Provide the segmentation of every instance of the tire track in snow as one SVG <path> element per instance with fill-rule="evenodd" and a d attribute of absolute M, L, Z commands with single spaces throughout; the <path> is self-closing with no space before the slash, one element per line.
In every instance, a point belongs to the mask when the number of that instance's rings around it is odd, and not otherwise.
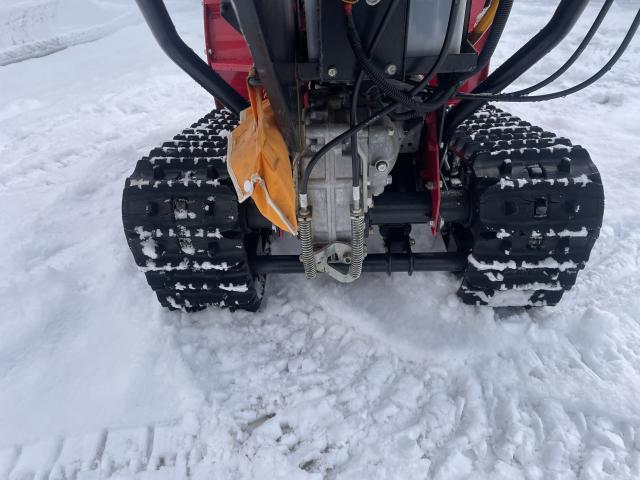
<path fill-rule="evenodd" d="M 390 415 L 408 419 L 399 395 L 394 411 L 372 410 L 370 420 L 380 423 L 387 438 L 371 435 L 372 431 L 354 429 L 353 416 L 341 418 L 350 432 L 345 436 L 329 423 L 323 431 L 308 430 L 308 423 L 314 420 L 295 418 L 300 406 L 290 405 L 291 413 L 281 407 L 260 416 L 261 407 L 248 412 L 256 419 L 239 422 L 237 431 L 224 431 L 234 427 L 229 418 L 215 414 L 217 407 L 200 412 L 201 420 L 214 413 L 214 418 L 200 421 L 187 417 L 175 422 L 133 428 L 105 430 L 80 436 L 61 438 L 0 450 L 0 475 L 9 480 L 155 479 L 266 478 L 255 474 L 270 467 L 273 478 L 492 478 L 563 478 L 567 475 L 585 480 L 637 478 L 640 473 L 640 427 L 613 421 L 609 418 L 568 410 L 558 402 L 499 395 L 486 405 L 476 400 L 486 386 L 465 380 L 454 388 L 442 377 L 424 385 L 427 409 L 419 408 L 416 413 L 423 418 L 415 427 L 410 422 L 397 430 L 383 425 Z M 322 420 L 340 405 L 315 400 L 315 416 Z M 379 464 L 380 454 L 398 463 L 392 468 Z M 236 440 L 231 444 L 226 441 L 227 434 Z"/>
<path fill-rule="evenodd" d="M 0 67 L 36 58 L 47 56 L 73 46 L 96 41 L 129 25 L 137 23 L 141 20 L 132 7 L 122 3 L 91 0 L 28 0 L 19 3 L 9 0 L 0 7 Z M 85 15 L 87 23 L 78 21 L 81 14 Z"/>
<path fill-rule="evenodd" d="M 179 423 L 118 430 L 106 430 L 80 436 L 54 440 L 0 450 L 0 475 L 9 480 L 73 480 L 87 478 L 129 478 L 144 472 L 160 472 L 163 478 L 179 479 L 188 477 L 187 467 L 189 460 L 189 435 L 185 434 Z"/>
<path fill-rule="evenodd" d="M 48 56 L 74 46 L 95 42 L 129 25 L 137 23 L 137 21 L 127 16 L 117 20 L 101 25 L 94 26 L 85 30 L 78 30 L 74 32 L 32 42 L 22 44 L 12 47 L 0 50 L 0 67 L 33 59 Z"/>

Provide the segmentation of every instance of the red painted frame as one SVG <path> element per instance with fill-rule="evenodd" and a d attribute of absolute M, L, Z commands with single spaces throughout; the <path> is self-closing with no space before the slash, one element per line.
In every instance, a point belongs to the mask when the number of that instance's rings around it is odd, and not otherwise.
<path fill-rule="evenodd" d="M 430 192 L 432 204 L 432 222 L 431 229 L 434 236 L 439 230 L 440 217 L 439 217 L 441 197 L 440 178 L 441 151 L 439 143 L 438 112 L 430 112 L 425 119 L 425 131 L 423 148 L 424 162 L 421 171 L 421 177 L 427 186 Z M 470 32 L 474 29 L 478 17 L 485 7 L 487 0 L 471 0 L 469 24 L 468 31 Z M 468 80 L 460 91 L 467 92 L 472 91 L 488 76 L 489 66 Z M 486 41 L 486 34 L 473 46 L 479 51 L 483 48 Z M 451 105 L 458 102 L 452 101 Z"/>
<path fill-rule="evenodd" d="M 208 64 L 216 72 L 239 93 L 248 99 L 248 94 L 246 82 L 248 74 L 253 64 L 251 53 L 243 36 L 222 17 L 220 9 L 221 0 L 203 0 L 206 50 Z"/>

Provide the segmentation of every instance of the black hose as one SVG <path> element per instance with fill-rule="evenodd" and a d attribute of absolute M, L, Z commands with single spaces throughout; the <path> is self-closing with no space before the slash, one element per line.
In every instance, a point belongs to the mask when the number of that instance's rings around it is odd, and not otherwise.
<path fill-rule="evenodd" d="M 412 98 L 413 94 L 408 94 L 391 84 L 387 79 L 384 73 L 378 69 L 365 53 L 351 10 L 346 11 L 348 37 L 353 51 L 359 64 L 384 95 L 396 101 L 396 102 L 409 109 L 421 113 L 425 113 L 429 112 L 428 107 L 423 106 L 421 102 L 417 101 Z M 441 51 L 446 54 L 443 56 L 439 56 L 440 65 L 434 65 L 438 70 L 441 65 L 446 59 L 453 40 L 453 35 L 448 33 L 454 31 L 459 5 L 459 0 L 455 0 L 452 5 L 448 21 L 447 32 Z M 430 74 L 436 70 L 432 67 Z"/>
<path fill-rule="evenodd" d="M 356 27 L 353 15 L 349 14 L 347 17 L 347 28 L 348 36 L 352 49 L 359 64 L 369 77 L 381 91 L 384 95 L 394 100 L 409 109 L 423 113 L 423 108 L 421 103 L 414 100 L 404 92 L 391 84 L 387 79 L 384 73 L 377 68 L 364 52 L 364 48 Z"/>
<path fill-rule="evenodd" d="M 317 152 L 314 155 L 307 166 L 304 170 L 300 187 L 300 195 L 306 195 L 308 190 L 308 183 L 313 169 L 317 164 L 330 150 L 350 137 L 394 111 L 400 106 L 397 102 L 382 109 L 371 116 L 366 120 L 352 127 L 333 139 Z M 424 90 L 439 70 L 446 59 L 452 41 L 455 28 L 455 12 L 457 12 L 461 0 L 453 0 L 447 29 L 443 45 L 436 61 L 422 80 L 408 93 L 412 96 Z M 436 93 L 434 97 L 424 102 L 424 106 L 433 111 L 445 104 L 455 93 L 457 89 L 455 86 Z"/>
<path fill-rule="evenodd" d="M 564 37 L 570 32 L 588 4 L 589 0 L 561 0 L 552 17 L 542 30 L 530 40 L 499 67 L 483 82 L 475 89 L 473 93 L 496 93 L 507 87 L 559 44 Z M 456 128 L 486 102 L 480 99 L 464 100 L 451 109 L 447 117 L 444 138 L 445 144 L 451 138 Z"/>
<path fill-rule="evenodd" d="M 543 95 L 533 96 L 514 96 L 514 94 L 509 93 L 498 95 L 468 94 L 459 94 L 455 96 L 459 98 L 487 101 L 516 102 L 521 103 L 546 101 L 568 96 L 590 86 L 604 76 L 615 65 L 625 52 L 636 33 L 640 24 L 640 9 L 639 9 L 623 41 L 612 57 L 601 69 L 588 79 L 573 87 L 561 91 Z"/>
<path fill-rule="evenodd" d="M 162 0 L 136 0 L 137 4 L 143 15 L 156 40 L 165 53 L 183 70 L 189 75 L 208 92 L 223 103 L 226 107 L 237 115 L 249 106 L 248 102 L 237 92 L 204 61 L 184 43 L 178 34 L 167 10 Z"/>
<path fill-rule="evenodd" d="M 483 70 L 487 65 L 492 57 L 505 29 L 513 4 L 513 0 L 501 0 L 498 7 L 489 35 L 485 44 L 478 57 L 477 63 L 473 70 L 459 74 L 453 77 L 453 82 L 457 82 L 459 87 L 469 78 Z M 419 109 L 411 109 L 407 112 L 400 113 L 393 116 L 393 120 L 407 120 L 424 115 Z"/>
<path fill-rule="evenodd" d="M 369 48 L 369 57 L 372 57 L 382 37 L 382 34 L 386 29 L 392 16 L 400 2 L 396 1 L 392 1 L 386 11 L 383 19 L 374 36 Z M 352 182 L 352 186 L 356 188 L 360 187 L 360 168 L 361 164 L 359 158 L 357 147 L 357 134 L 351 137 Z M 360 70 L 357 77 L 352 95 L 350 122 L 350 126 L 354 126 L 358 124 L 357 117 L 358 101 L 361 87 L 364 80 L 364 72 Z"/>
<path fill-rule="evenodd" d="M 527 95 L 548 85 L 565 73 L 579 58 L 592 40 L 605 18 L 614 0 L 606 0 L 594 22 L 581 43 L 572 56 L 553 74 L 544 80 L 528 88 L 513 92 L 510 92 L 511 95 Z"/>
<path fill-rule="evenodd" d="M 460 87 L 466 80 L 480 72 L 487 66 L 492 57 L 505 29 L 513 4 L 513 0 L 500 0 L 500 2 L 493 22 L 490 28 L 490 32 L 485 43 L 478 57 L 477 63 L 473 70 L 456 75 L 453 80 Z M 393 115 L 393 119 L 400 120 L 408 120 L 420 116 L 415 112 L 411 111 Z M 444 134 L 444 126 L 440 133 Z"/>

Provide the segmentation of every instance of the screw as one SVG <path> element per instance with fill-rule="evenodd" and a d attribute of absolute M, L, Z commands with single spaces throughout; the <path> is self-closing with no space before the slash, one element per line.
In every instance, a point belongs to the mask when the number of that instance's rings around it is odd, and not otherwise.
<path fill-rule="evenodd" d="M 386 161 L 382 160 L 381 160 L 377 162 L 376 161 L 375 167 L 378 172 L 385 172 L 388 168 L 388 164 Z"/>
<path fill-rule="evenodd" d="M 392 76 L 396 74 L 397 72 L 397 66 L 394 64 L 390 64 L 385 67 L 385 73 L 390 76 Z"/>
<path fill-rule="evenodd" d="M 351 263 L 351 258 L 348 254 L 344 256 L 343 257 L 343 262 L 348 265 L 349 264 Z"/>
<path fill-rule="evenodd" d="M 330 78 L 334 78 L 337 77 L 338 73 L 338 69 L 336 67 L 332 66 L 333 67 L 329 67 L 327 73 Z"/>

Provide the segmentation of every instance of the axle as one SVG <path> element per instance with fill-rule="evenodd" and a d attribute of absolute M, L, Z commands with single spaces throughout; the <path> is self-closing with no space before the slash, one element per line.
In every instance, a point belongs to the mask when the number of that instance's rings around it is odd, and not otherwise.
<path fill-rule="evenodd" d="M 467 256 L 457 253 L 415 253 L 411 254 L 369 254 L 363 262 L 363 272 L 370 273 L 390 273 L 399 272 L 410 273 L 421 271 L 434 271 L 461 272 L 465 270 L 467 263 Z M 280 255 L 276 256 L 266 256 L 254 257 L 250 259 L 251 269 L 255 275 L 267 274 L 281 274 L 304 273 L 304 268 L 297 255 Z"/>
<path fill-rule="evenodd" d="M 405 224 L 428 224 L 432 219 L 432 207 L 431 198 L 428 192 L 386 192 L 376 198 L 374 207 L 370 209 L 367 214 L 369 225 Z M 464 224 L 469 220 L 471 203 L 464 191 L 457 190 L 442 192 L 441 199 L 440 214 L 446 221 Z M 248 204 L 245 211 L 248 229 L 270 228 L 271 224 L 264 218 L 253 204 Z"/>

